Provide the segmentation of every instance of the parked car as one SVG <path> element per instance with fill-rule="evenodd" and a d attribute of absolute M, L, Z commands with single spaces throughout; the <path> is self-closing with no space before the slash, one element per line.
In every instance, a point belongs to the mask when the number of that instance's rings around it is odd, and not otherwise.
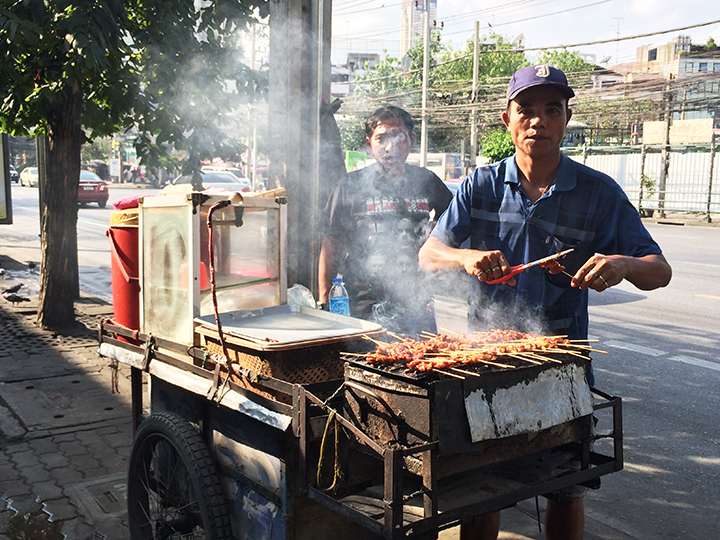
<path fill-rule="evenodd" d="M 228 172 L 233 174 L 239 178 L 243 179 L 247 177 L 240 168 L 236 167 L 218 166 L 204 166 L 201 168 L 201 172 Z"/>
<path fill-rule="evenodd" d="M 97 174 L 87 170 L 80 171 L 80 181 L 78 191 L 78 201 L 80 205 L 84 206 L 89 203 L 97 203 L 100 208 L 104 208 L 108 201 L 109 195 L 107 183 L 100 178 Z"/>
<path fill-rule="evenodd" d="M 204 191 L 209 189 L 245 192 L 251 191 L 251 183 L 249 179 L 245 178 L 239 178 L 230 172 L 219 171 L 215 172 L 201 172 L 200 174 Z M 163 188 L 163 192 L 167 193 L 171 193 L 192 191 L 192 175 L 183 175 L 172 181 L 173 182 Z"/>
<path fill-rule="evenodd" d="M 39 184 L 38 173 L 38 167 L 24 167 L 20 173 L 20 183 L 22 186 L 35 187 Z"/>
<path fill-rule="evenodd" d="M 17 171 L 13 165 L 9 165 L 10 177 L 11 182 L 19 183 L 19 175 Z"/>

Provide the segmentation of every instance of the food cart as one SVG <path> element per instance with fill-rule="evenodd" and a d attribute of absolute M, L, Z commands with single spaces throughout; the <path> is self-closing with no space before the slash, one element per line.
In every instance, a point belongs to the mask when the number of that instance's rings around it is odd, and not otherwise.
<path fill-rule="evenodd" d="M 417 373 L 370 364 L 362 354 L 374 348 L 374 341 L 393 340 L 380 325 L 288 303 L 285 269 L 285 199 L 281 197 L 246 197 L 192 193 L 139 199 L 140 329 L 127 328 L 111 319 L 102 322 L 99 331 L 100 353 L 131 366 L 134 437 L 128 472 L 128 522 L 132 540 L 168 538 L 256 539 L 437 538 L 438 531 L 541 494 L 579 483 L 594 486 L 602 476 L 622 469 L 621 400 L 587 386 L 588 359 L 575 353 L 549 352 L 551 361 L 530 362 L 518 369 L 489 368 Z M 598 417 L 608 428 L 592 427 Z M 580 468 L 567 467 L 575 460 Z"/>

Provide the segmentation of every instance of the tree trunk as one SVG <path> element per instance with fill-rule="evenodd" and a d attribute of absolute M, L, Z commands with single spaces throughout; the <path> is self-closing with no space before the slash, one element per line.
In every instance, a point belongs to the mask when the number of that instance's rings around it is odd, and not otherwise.
<path fill-rule="evenodd" d="M 48 135 L 39 139 L 39 144 L 44 145 L 39 153 L 44 157 L 38 164 L 40 195 L 41 250 L 40 288 L 37 323 L 42 328 L 60 331 L 71 330 L 75 325 L 74 300 L 79 297 L 77 242 L 78 191 L 80 168 L 82 136 L 81 118 L 82 94 L 79 87 L 66 86 L 61 92 L 62 97 L 48 113 Z"/>

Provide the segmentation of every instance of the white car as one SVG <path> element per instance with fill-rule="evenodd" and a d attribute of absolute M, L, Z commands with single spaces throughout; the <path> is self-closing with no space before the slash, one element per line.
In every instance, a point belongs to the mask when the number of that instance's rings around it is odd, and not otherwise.
<path fill-rule="evenodd" d="M 222 190 L 238 192 L 247 192 L 251 191 L 251 183 L 249 179 L 245 178 L 240 178 L 229 172 L 200 172 L 203 190 Z M 192 175 L 183 175 L 174 180 L 171 184 L 162 189 L 166 193 L 171 193 L 192 191 Z"/>
<path fill-rule="evenodd" d="M 38 173 L 38 167 L 25 167 L 20 173 L 20 182 L 22 186 L 35 187 L 39 184 Z"/>
<path fill-rule="evenodd" d="M 217 172 L 228 172 L 233 174 L 241 179 L 247 178 L 243 172 L 240 168 L 234 167 L 227 167 L 207 166 L 203 166 L 200 171 L 204 173 Z"/>

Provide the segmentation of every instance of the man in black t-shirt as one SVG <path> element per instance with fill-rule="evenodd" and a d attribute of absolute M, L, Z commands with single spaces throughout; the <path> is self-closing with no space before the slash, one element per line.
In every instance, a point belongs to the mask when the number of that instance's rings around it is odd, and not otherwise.
<path fill-rule="evenodd" d="M 327 222 L 319 262 L 319 295 L 321 303 L 327 303 L 332 278 L 341 272 L 349 295 L 351 315 L 376 322 L 395 332 L 416 334 L 423 330 L 434 331 L 434 318 L 429 306 L 432 296 L 427 278 L 418 268 L 418 252 L 434 223 L 449 205 L 452 195 L 440 179 L 428 169 L 405 164 L 407 157 L 415 142 L 412 117 L 399 107 L 388 106 L 377 110 L 366 121 L 366 140 L 376 160 L 373 165 L 347 174 L 333 191 L 326 209 Z"/>

